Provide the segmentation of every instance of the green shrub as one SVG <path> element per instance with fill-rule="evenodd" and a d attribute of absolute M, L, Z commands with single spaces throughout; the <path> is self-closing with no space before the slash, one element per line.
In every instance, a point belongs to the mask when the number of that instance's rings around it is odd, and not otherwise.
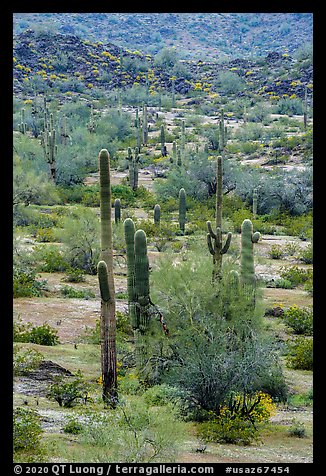
<path fill-rule="evenodd" d="M 34 248 L 34 256 L 37 263 L 36 267 L 38 272 L 46 272 L 50 273 L 55 272 L 63 272 L 70 268 L 70 267 L 67 261 L 64 257 L 62 253 L 57 246 L 53 245 L 43 246 L 40 245 Z"/>
<path fill-rule="evenodd" d="M 294 305 L 286 310 L 283 315 L 283 319 L 286 325 L 292 328 L 295 334 L 312 335 L 313 331 L 313 311 L 308 308 L 301 308 L 301 310 L 298 306 Z"/>
<path fill-rule="evenodd" d="M 78 421 L 78 419 L 71 417 L 66 425 L 64 426 L 63 431 L 64 433 L 76 435 L 81 433 L 83 429 L 83 427 L 82 423 Z"/>
<path fill-rule="evenodd" d="M 14 452 L 26 452 L 31 451 L 35 452 L 39 448 L 42 434 L 42 430 L 40 422 L 40 418 L 38 414 L 33 410 L 20 407 L 14 409 L 13 414 L 13 448 Z"/>
<path fill-rule="evenodd" d="M 59 343 L 59 339 L 57 335 L 57 331 L 50 326 L 46 323 L 40 326 L 34 326 L 30 323 L 24 324 L 19 320 L 18 322 L 14 322 L 13 329 L 13 342 L 26 342 L 50 346 L 56 345 Z"/>
<path fill-rule="evenodd" d="M 292 419 L 292 424 L 288 430 L 288 432 L 289 436 L 294 437 L 303 438 L 307 436 L 305 426 L 303 422 L 299 422 L 295 420 L 297 419 Z"/>
<path fill-rule="evenodd" d="M 305 337 L 301 336 L 287 342 L 288 352 L 286 358 L 288 366 L 294 369 L 307 370 L 313 370 L 313 339 L 310 337 Z"/>
<path fill-rule="evenodd" d="M 308 246 L 304 248 L 304 249 L 300 254 L 298 259 L 306 264 L 312 264 L 313 262 L 313 246 L 314 245 L 310 244 Z"/>
<path fill-rule="evenodd" d="M 284 252 L 281 246 L 276 244 L 271 246 L 268 252 L 269 257 L 272 259 L 280 259 L 284 256 Z"/>
<path fill-rule="evenodd" d="M 248 445 L 255 441 L 259 441 L 259 431 L 261 424 L 266 422 L 275 412 L 276 407 L 269 395 L 261 392 L 258 392 L 251 396 L 247 395 L 243 396 L 235 395 L 230 398 L 229 404 L 221 408 L 219 414 L 207 422 L 202 423 L 200 427 L 200 435 L 204 440 L 223 443 Z"/>
<path fill-rule="evenodd" d="M 43 355 L 38 351 L 33 349 L 29 349 L 25 350 L 21 349 L 16 345 L 14 345 L 13 352 L 13 375 L 23 375 L 27 374 L 31 371 L 37 369 L 43 359 Z"/>
<path fill-rule="evenodd" d="M 297 266 L 292 266 L 290 267 L 283 267 L 281 273 L 281 277 L 291 282 L 294 287 L 305 283 L 309 280 L 313 278 L 312 277 L 313 272 L 311 268 L 308 269 L 300 268 Z"/>
<path fill-rule="evenodd" d="M 61 292 L 62 296 L 68 298 L 85 299 L 87 300 L 91 298 L 96 298 L 95 293 L 88 289 L 82 289 L 78 290 L 70 286 L 64 286 L 60 289 L 60 294 Z"/>
<path fill-rule="evenodd" d="M 46 286 L 46 280 L 40 281 L 36 279 L 37 275 L 35 270 L 27 266 L 16 266 L 15 264 L 13 272 L 13 298 L 26 297 L 37 297 L 42 295 L 44 290 Z"/>
<path fill-rule="evenodd" d="M 50 400 L 54 400 L 58 403 L 60 407 L 70 408 L 81 402 L 86 404 L 88 398 L 89 386 L 86 381 L 85 381 L 81 372 L 77 371 L 74 378 L 55 377 L 54 382 L 48 389 L 47 396 Z"/>
<path fill-rule="evenodd" d="M 156 385 L 147 389 L 144 394 L 144 399 L 147 404 L 151 406 L 162 406 L 167 404 L 170 402 L 179 398 L 180 392 L 178 388 L 174 387 L 164 384 L 159 384 L 161 385 Z"/>
<path fill-rule="evenodd" d="M 41 228 L 36 231 L 36 235 L 35 238 L 37 242 L 45 242 L 43 243 L 55 242 L 56 240 L 54 232 L 52 228 L 47 228 L 45 229 Z"/>
<path fill-rule="evenodd" d="M 85 278 L 84 273 L 81 269 L 68 268 L 66 272 L 66 276 L 63 278 L 62 279 L 63 281 L 73 283 L 78 283 L 85 282 Z"/>

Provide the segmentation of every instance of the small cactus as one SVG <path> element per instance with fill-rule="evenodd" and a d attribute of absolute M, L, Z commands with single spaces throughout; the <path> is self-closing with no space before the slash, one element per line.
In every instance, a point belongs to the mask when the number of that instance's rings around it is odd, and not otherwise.
<path fill-rule="evenodd" d="M 156 204 L 154 208 L 154 222 L 157 226 L 158 224 L 159 226 L 160 222 L 161 209 L 159 204 Z"/>
<path fill-rule="evenodd" d="M 183 235 L 185 233 L 186 213 L 186 193 L 184 189 L 185 188 L 181 188 L 179 192 L 179 223 L 180 229 L 182 232 Z"/>
<path fill-rule="evenodd" d="M 120 199 L 117 198 L 114 203 L 115 218 L 115 222 L 116 224 L 120 223 L 121 219 L 121 204 Z"/>
<path fill-rule="evenodd" d="M 252 207 L 253 215 L 255 216 L 257 215 L 257 211 L 258 199 L 257 189 L 254 189 L 253 194 L 253 200 L 252 205 L 253 209 Z"/>

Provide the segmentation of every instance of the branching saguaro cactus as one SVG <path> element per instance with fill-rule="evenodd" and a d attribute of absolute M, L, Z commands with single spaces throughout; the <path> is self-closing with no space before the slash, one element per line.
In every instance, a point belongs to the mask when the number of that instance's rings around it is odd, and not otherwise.
<path fill-rule="evenodd" d="M 184 188 L 181 188 L 179 192 L 179 227 L 182 232 L 183 236 L 185 232 L 186 214 L 186 193 Z"/>
<path fill-rule="evenodd" d="M 160 223 L 161 209 L 159 204 L 156 204 L 154 208 L 154 224 L 159 225 Z"/>
<path fill-rule="evenodd" d="M 44 131 L 41 136 L 41 144 L 43 148 L 46 161 L 49 165 L 50 173 L 50 177 L 55 184 L 56 180 L 56 163 L 57 151 L 58 149 L 56 143 L 56 131 L 54 127 L 54 122 L 52 112 L 49 117 L 48 114 L 47 109 L 45 109 L 44 114 Z"/>
<path fill-rule="evenodd" d="M 214 282 L 220 280 L 222 275 L 222 257 L 228 250 L 231 242 L 232 236 L 231 232 L 228 233 L 226 241 L 224 245 L 222 239 L 222 181 L 223 175 L 222 162 L 222 158 L 220 155 L 217 159 L 217 169 L 216 176 L 217 180 L 216 195 L 216 231 L 214 232 L 210 221 L 207 221 L 208 232 L 207 235 L 207 243 L 209 251 L 213 257 L 213 264 L 212 281 Z"/>
<path fill-rule="evenodd" d="M 116 345 L 116 326 L 115 303 L 115 292 L 113 268 L 112 224 L 111 221 L 111 195 L 110 172 L 110 157 L 107 149 L 102 149 L 99 154 L 100 186 L 100 207 L 101 229 L 101 244 L 100 261 L 98 265 L 99 279 L 101 294 L 101 354 L 102 376 L 103 385 L 102 392 L 102 397 L 105 404 L 114 407 L 116 406 L 118 397 L 117 392 L 117 368 Z"/>
<path fill-rule="evenodd" d="M 260 238 L 260 233 L 258 232 L 253 233 L 253 227 L 252 223 L 249 219 L 245 219 L 241 226 L 241 281 L 248 294 L 252 299 L 253 305 L 255 302 L 255 294 L 256 282 L 254 264 L 254 253 L 253 244 L 258 242 Z"/>
<path fill-rule="evenodd" d="M 120 223 L 121 219 L 121 203 L 120 199 L 117 198 L 114 203 L 115 218 L 115 222 L 116 224 Z"/>

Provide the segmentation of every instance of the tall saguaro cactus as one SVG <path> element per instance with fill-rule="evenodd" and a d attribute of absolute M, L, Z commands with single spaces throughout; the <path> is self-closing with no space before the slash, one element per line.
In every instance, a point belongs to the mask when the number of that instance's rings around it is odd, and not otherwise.
<path fill-rule="evenodd" d="M 138 328 L 138 323 L 136 303 L 137 300 L 135 288 L 135 255 L 134 244 L 135 226 L 133 221 L 131 218 L 127 218 L 124 222 L 124 233 L 126 245 L 127 265 L 127 281 L 128 299 L 129 315 L 131 324 L 134 330 Z"/>
<path fill-rule="evenodd" d="M 184 188 L 181 188 L 179 192 L 179 226 L 182 233 L 183 234 L 185 233 L 186 213 L 186 193 Z"/>
<path fill-rule="evenodd" d="M 222 181 L 223 177 L 222 158 L 220 155 L 217 159 L 217 167 L 216 178 L 217 182 L 216 193 L 216 231 L 214 232 L 210 221 L 207 221 L 208 232 L 207 235 L 207 243 L 209 251 L 213 257 L 213 269 L 212 278 L 213 282 L 221 279 L 222 261 L 222 257 L 228 250 L 231 242 L 232 236 L 231 232 L 228 233 L 225 244 L 223 246 L 222 233 Z"/>
<path fill-rule="evenodd" d="M 110 172 L 110 157 L 107 149 L 102 149 L 99 154 L 100 190 L 101 245 L 100 260 L 98 266 L 98 274 L 101 293 L 101 353 L 102 375 L 103 386 L 102 395 L 104 403 L 114 407 L 117 402 L 117 368 L 116 345 L 116 326 L 115 303 L 115 292 L 113 268 L 112 224 L 111 215 L 111 195 Z"/>

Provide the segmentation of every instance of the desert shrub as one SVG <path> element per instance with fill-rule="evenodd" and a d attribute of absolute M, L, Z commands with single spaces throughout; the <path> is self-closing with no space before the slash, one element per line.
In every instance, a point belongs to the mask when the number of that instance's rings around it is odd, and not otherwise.
<path fill-rule="evenodd" d="M 288 432 L 289 436 L 294 437 L 303 438 L 307 436 L 305 426 L 303 422 L 299 422 L 295 419 L 292 419 L 292 423 L 288 430 Z"/>
<path fill-rule="evenodd" d="M 123 398 L 114 412 L 90 412 L 85 415 L 87 422 L 78 438 L 82 443 L 86 443 L 98 449 L 105 449 L 102 455 L 98 457 L 97 461 L 115 461 L 127 463 L 145 463 L 172 462 L 176 461 L 179 446 L 184 430 L 184 423 L 178 421 L 170 407 L 166 406 L 163 412 L 161 408 L 147 406 L 143 400 L 138 397 L 126 402 Z"/>
<path fill-rule="evenodd" d="M 284 289 L 293 289 L 294 287 L 293 283 L 288 279 L 280 278 L 278 278 L 273 281 L 273 283 L 268 283 L 268 287 L 272 287 Z"/>
<path fill-rule="evenodd" d="M 63 428 L 63 432 L 69 434 L 77 435 L 81 433 L 83 429 L 83 426 L 81 422 L 75 417 L 70 417 L 69 420 Z"/>
<path fill-rule="evenodd" d="M 158 302 L 171 332 L 177 338 L 162 343 L 156 358 L 162 367 L 156 367 L 154 374 L 157 383 L 165 383 L 183 388 L 190 398 L 205 410 L 217 412 L 233 392 L 257 391 L 266 385 L 267 375 L 271 373 L 278 374 L 281 381 L 282 375 L 278 360 L 275 344 L 261 335 L 261 313 L 259 306 L 259 293 L 257 292 L 256 309 L 248 305 L 248 298 L 242 289 L 234 296 L 228 277 L 233 264 L 224 260 L 222 280 L 216 286 L 217 290 L 213 293 L 211 279 L 212 262 L 206 253 L 203 242 L 196 240 L 193 245 L 195 250 L 187 251 L 186 260 L 173 261 L 169 255 L 160 261 L 158 268 L 152 271 L 152 281 L 153 285 L 152 298 L 153 302 Z M 153 364 L 155 353 L 159 350 L 153 349 L 151 363 Z"/>
<path fill-rule="evenodd" d="M 284 256 L 284 252 L 282 246 L 278 245 L 272 245 L 268 251 L 268 254 L 270 258 L 275 259 L 280 259 Z"/>
<path fill-rule="evenodd" d="M 312 238 L 313 228 L 313 220 L 312 213 L 309 213 L 297 216 L 281 215 L 280 220 L 284 228 L 284 232 L 289 235 L 293 236 L 297 236 L 304 241 Z"/>
<path fill-rule="evenodd" d="M 281 270 L 281 277 L 291 282 L 291 283 L 294 287 L 305 283 L 310 279 L 312 278 L 313 273 L 312 269 L 306 269 L 300 268 L 297 266 L 292 266 L 290 267 L 283 267 Z"/>
<path fill-rule="evenodd" d="M 251 396 L 247 395 L 236 395 L 231 398 L 229 404 L 221 408 L 219 414 L 209 421 L 201 424 L 200 429 L 200 435 L 204 440 L 224 443 L 249 445 L 251 442 L 259 440 L 259 431 L 261 424 L 267 422 L 270 417 L 275 414 L 276 406 L 269 395 L 259 392 Z"/>
<path fill-rule="evenodd" d="M 99 258 L 100 247 L 99 238 L 100 225 L 99 220 L 95 213 L 89 209 L 78 209 L 63 219 L 63 224 L 64 228 L 61 233 L 61 239 L 64 245 L 64 257 L 70 268 L 75 268 L 80 269 L 89 274 L 96 274 L 96 269 Z"/>
<path fill-rule="evenodd" d="M 21 265 L 14 265 L 13 274 L 13 298 L 26 297 L 32 297 L 41 296 L 46 286 L 46 280 L 37 280 L 37 274 L 35 270 L 28 266 L 23 264 Z"/>
<path fill-rule="evenodd" d="M 289 241 L 290 242 L 286 242 L 286 243 L 284 246 L 284 250 L 285 254 L 289 255 L 290 256 L 294 256 L 297 252 L 299 248 L 297 244 Z"/>
<path fill-rule="evenodd" d="M 82 270 L 72 268 L 68 268 L 66 272 L 66 276 L 61 279 L 66 282 L 75 283 L 85 282 L 85 278 L 84 273 Z"/>
<path fill-rule="evenodd" d="M 310 244 L 304 248 L 299 255 L 299 260 L 305 263 L 306 264 L 312 264 L 313 262 L 313 246 L 314 245 Z"/>
<path fill-rule="evenodd" d="M 70 408 L 82 402 L 82 403 L 86 404 L 87 400 L 88 400 L 89 386 L 85 380 L 81 372 L 77 371 L 74 377 L 68 378 L 59 376 L 54 378 L 54 383 L 48 388 L 47 397 L 48 398 L 55 401 L 62 407 Z"/>
<path fill-rule="evenodd" d="M 122 377 L 118 378 L 118 386 L 119 392 L 120 392 L 125 395 L 138 395 L 142 394 L 144 390 L 142 385 L 137 376 L 134 372 L 130 371 L 132 372 L 128 372 Z"/>
<path fill-rule="evenodd" d="M 41 345 L 53 346 L 59 344 L 59 339 L 57 335 L 57 331 L 50 326 L 49 324 L 45 323 L 40 326 L 34 326 L 30 323 L 23 324 L 20 319 L 18 322 L 15 322 L 13 328 L 13 342 L 28 342 Z"/>
<path fill-rule="evenodd" d="M 36 235 L 35 238 L 37 242 L 48 243 L 56 241 L 56 238 L 54 232 L 52 228 L 47 228 L 45 229 L 41 228 L 36 231 Z"/>
<path fill-rule="evenodd" d="M 43 246 L 40 245 L 35 247 L 33 255 L 35 259 L 36 264 L 36 268 L 38 272 L 62 272 L 66 271 L 69 267 L 69 265 L 63 254 L 57 246 L 53 245 Z"/>
<path fill-rule="evenodd" d="M 288 366 L 294 369 L 309 370 L 313 370 L 313 339 L 310 337 L 299 336 L 294 339 L 287 342 L 288 352 L 286 358 Z"/>
<path fill-rule="evenodd" d="M 43 359 L 43 355 L 38 351 L 34 349 L 30 349 L 24 350 L 18 346 L 14 344 L 13 351 L 13 375 L 23 375 L 27 374 L 31 371 L 37 369 Z"/>
<path fill-rule="evenodd" d="M 286 325 L 293 329 L 294 333 L 297 334 L 312 335 L 313 331 L 313 313 L 312 309 L 306 308 L 299 308 L 296 304 L 286 309 L 282 317 Z"/>
<path fill-rule="evenodd" d="M 87 289 L 76 289 L 70 286 L 63 286 L 60 290 L 61 295 L 64 297 L 68 298 L 85 299 L 87 300 L 91 298 L 95 298 L 95 295 L 91 290 Z"/>
<path fill-rule="evenodd" d="M 143 396 L 146 403 L 151 406 L 159 406 L 166 405 L 172 401 L 178 399 L 180 395 L 180 391 L 178 388 L 169 386 L 170 385 L 163 384 L 159 385 L 155 385 L 149 388 L 144 392 Z"/>
<path fill-rule="evenodd" d="M 14 452 L 35 452 L 40 446 L 42 431 L 39 415 L 33 410 L 20 407 L 16 407 L 13 412 L 13 448 Z"/>

